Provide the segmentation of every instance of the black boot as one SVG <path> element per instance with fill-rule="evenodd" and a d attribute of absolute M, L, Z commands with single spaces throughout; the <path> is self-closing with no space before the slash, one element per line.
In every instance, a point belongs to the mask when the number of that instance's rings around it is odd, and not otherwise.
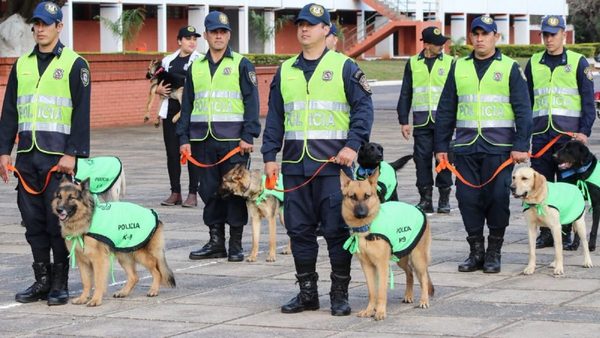
<path fill-rule="evenodd" d="M 503 238 L 489 235 L 488 238 L 488 245 L 485 256 L 485 261 L 483 267 L 483 273 L 499 273 L 501 270 L 501 250 L 503 242 Z"/>
<path fill-rule="evenodd" d="M 425 213 L 433 213 L 432 194 L 433 189 L 430 185 L 425 187 L 418 187 L 418 189 L 420 196 L 420 202 L 415 206 L 420 209 Z"/>
<path fill-rule="evenodd" d="M 39 300 L 45 300 L 48 298 L 48 294 L 50 290 L 51 267 L 50 263 L 33 263 L 32 267 L 34 271 L 35 281 L 30 287 L 25 290 L 20 292 L 15 295 L 15 301 L 22 303 L 28 303 L 35 302 Z"/>
<path fill-rule="evenodd" d="M 216 224 L 214 225 L 209 225 L 209 231 L 210 239 L 208 243 L 203 246 L 200 250 L 192 251 L 189 255 L 189 259 L 194 260 L 206 259 L 213 258 L 223 258 L 228 256 L 226 251 L 224 242 L 225 242 L 224 224 Z"/>
<path fill-rule="evenodd" d="M 484 236 L 469 236 L 466 238 L 470 246 L 470 252 L 469 256 L 463 263 L 458 266 L 458 272 L 470 272 L 479 270 L 483 269 L 485 252 L 484 243 Z"/>
<path fill-rule="evenodd" d="M 536 248 L 540 249 L 541 248 L 549 247 L 553 247 L 554 242 L 553 239 L 550 229 L 543 227 L 544 228 L 540 228 L 540 235 L 537 237 L 536 242 Z"/>
<path fill-rule="evenodd" d="M 445 214 L 450 213 L 451 209 L 449 202 L 449 198 L 451 190 L 451 187 L 448 187 L 444 188 L 438 188 L 439 194 L 438 207 L 437 212 L 439 213 L 443 213 Z"/>
<path fill-rule="evenodd" d="M 300 287 L 300 293 L 286 304 L 281 307 L 281 313 L 296 313 L 308 310 L 318 310 L 320 307 L 317 286 L 318 274 L 315 272 L 296 274 L 297 282 Z"/>
<path fill-rule="evenodd" d="M 242 241 L 243 226 L 238 227 L 230 227 L 230 232 L 228 261 L 233 262 L 239 262 L 244 260 L 244 257 L 241 240 Z"/>
<path fill-rule="evenodd" d="M 580 238 L 578 234 L 576 233 L 575 233 L 572 240 L 568 246 L 565 246 L 563 243 L 563 249 L 569 251 L 577 251 L 579 246 L 580 246 Z M 563 233 L 563 241 L 565 235 Z M 570 238 L 570 232 L 569 235 L 569 240 Z"/>
<path fill-rule="evenodd" d="M 53 263 L 52 266 L 52 278 L 51 289 L 48 295 L 48 300 L 47 304 L 50 306 L 55 305 L 62 305 L 67 304 L 69 299 L 68 282 L 68 277 L 69 267 L 68 263 Z"/>
<path fill-rule="evenodd" d="M 334 316 L 346 316 L 351 313 L 351 309 L 348 302 L 348 287 L 351 277 L 347 276 L 338 275 L 332 272 L 330 275 L 331 281 L 330 301 L 331 303 L 331 314 Z"/>

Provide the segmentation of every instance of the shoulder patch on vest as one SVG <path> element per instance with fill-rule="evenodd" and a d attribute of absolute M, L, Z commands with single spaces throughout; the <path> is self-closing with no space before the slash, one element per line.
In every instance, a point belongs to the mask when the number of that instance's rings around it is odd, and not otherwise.
<path fill-rule="evenodd" d="M 584 73 L 589 80 L 592 81 L 593 81 L 593 66 L 589 65 L 591 66 L 586 67 L 584 71 Z"/>
<path fill-rule="evenodd" d="M 86 68 L 82 68 L 81 71 L 81 76 L 80 74 L 81 81 L 84 87 L 86 87 L 89 85 L 90 77 L 89 70 Z"/>
<path fill-rule="evenodd" d="M 353 76 L 359 83 L 364 91 L 369 94 L 372 94 L 371 88 L 369 84 L 366 76 L 363 71 L 359 69 L 355 72 Z"/>

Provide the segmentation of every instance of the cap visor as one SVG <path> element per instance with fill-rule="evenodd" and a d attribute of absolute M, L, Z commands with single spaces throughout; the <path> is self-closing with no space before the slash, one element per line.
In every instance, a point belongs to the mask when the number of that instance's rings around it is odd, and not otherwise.
<path fill-rule="evenodd" d="M 297 24 L 302 21 L 305 21 L 312 25 L 315 25 L 322 22 L 322 21 L 314 17 L 310 16 L 300 16 L 296 18 L 295 23 L 296 24 Z"/>
<path fill-rule="evenodd" d="M 493 31 L 493 28 L 488 26 L 482 25 L 476 25 L 471 27 L 471 32 L 473 32 L 478 28 L 482 29 L 483 30 L 488 33 Z"/>
<path fill-rule="evenodd" d="M 552 26 L 548 26 L 546 27 L 542 27 L 541 31 L 553 34 L 559 33 L 557 32 L 562 28 L 557 26 L 551 27 Z"/>
<path fill-rule="evenodd" d="M 36 21 L 41 21 L 45 23 L 47 25 L 51 25 L 49 24 L 55 23 L 55 20 L 52 18 L 38 15 L 33 17 L 29 20 L 30 23 L 34 23 Z"/>
<path fill-rule="evenodd" d="M 207 27 L 206 28 L 207 31 L 212 31 L 220 29 L 224 29 L 228 31 L 231 31 L 231 28 L 229 26 L 225 25 L 215 25 Z"/>

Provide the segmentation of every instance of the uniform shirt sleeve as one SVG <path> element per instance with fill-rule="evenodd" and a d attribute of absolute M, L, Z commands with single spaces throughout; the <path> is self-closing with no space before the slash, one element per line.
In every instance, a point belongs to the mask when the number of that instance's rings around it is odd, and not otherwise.
<path fill-rule="evenodd" d="M 344 87 L 347 101 L 350 105 L 350 123 L 347 141 L 345 146 L 357 152 L 362 144 L 369 142 L 370 135 L 373 122 L 373 106 L 371 96 L 371 91 L 366 80 L 366 76 L 354 61 L 347 59 L 344 65 L 343 70 Z"/>
<path fill-rule="evenodd" d="M 253 144 L 253 139 L 259 137 L 261 127 L 259 119 L 259 97 L 255 67 L 248 59 L 244 58 L 241 62 L 239 67 L 240 75 L 240 88 L 243 96 L 244 112 L 244 120 L 241 135 L 241 139 L 249 144 Z"/>
<path fill-rule="evenodd" d="M 412 71 L 410 65 L 410 60 L 406 64 L 404 72 L 401 90 L 398 102 L 397 109 L 398 117 L 400 125 L 405 125 L 409 124 L 409 114 L 412 103 Z"/>
<path fill-rule="evenodd" d="M 190 144 L 190 130 L 189 132 L 191 114 L 193 107 L 194 96 L 194 92 L 192 80 L 192 63 L 188 69 L 185 82 L 182 96 L 182 100 L 180 118 L 177 122 L 176 127 L 176 133 L 178 136 L 180 145 L 186 144 Z"/>
<path fill-rule="evenodd" d="M 528 92 L 527 86 L 527 82 L 520 70 L 519 64 L 515 62 L 512 67 L 509 81 L 510 93 L 510 103 L 514 112 L 516 132 L 512 150 L 515 151 L 526 152 L 530 150 L 530 142 L 532 130 L 532 116 L 531 103 Z"/>
<path fill-rule="evenodd" d="M 91 82 L 91 76 L 88 65 L 83 58 L 79 57 L 74 63 L 69 77 L 70 83 L 70 88 L 73 107 L 70 135 L 67 140 L 65 154 L 80 157 L 89 157 L 90 149 L 90 114 Z M 87 71 L 87 75 L 82 75 L 86 73 Z"/>
<path fill-rule="evenodd" d="M 261 149 L 264 163 L 276 161 L 276 155 L 282 148 L 284 133 L 284 121 L 285 117 L 284 112 L 284 104 L 280 89 L 281 73 L 281 66 L 275 74 L 271 83 L 268 104 L 268 111 L 265 124 L 265 128 L 263 134 L 263 143 Z"/>
<path fill-rule="evenodd" d="M 585 72 L 590 65 L 584 57 L 581 57 L 577 69 L 577 79 L 579 94 L 581 98 L 581 108 L 582 106 L 579 130 L 578 132 L 585 134 L 587 136 L 591 136 L 592 127 L 596 116 L 595 109 L 593 80 L 590 80 Z"/>
<path fill-rule="evenodd" d="M 16 104 L 17 100 L 17 85 L 18 87 L 16 69 L 17 67 L 15 62 L 11 70 L 6 87 L 2 110 L 0 117 L 0 155 L 10 155 L 13 147 L 18 129 L 18 117 Z"/>
<path fill-rule="evenodd" d="M 524 73 L 526 78 L 528 90 L 530 101 L 531 107 L 533 107 L 534 103 L 533 80 L 531 66 L 531 59 L 528 60 Z"/>
<path fill-rule="evenodd" d="M 436 120 L 434 126 L 434 153 L 444 152 L 448 153 L 450 143 L 456 124 L 456 114 L 458 102 L 457 90 L 455 80 L 455 63 L 453 63 L 450 68 L 438 105 L 436 113 Z"/>

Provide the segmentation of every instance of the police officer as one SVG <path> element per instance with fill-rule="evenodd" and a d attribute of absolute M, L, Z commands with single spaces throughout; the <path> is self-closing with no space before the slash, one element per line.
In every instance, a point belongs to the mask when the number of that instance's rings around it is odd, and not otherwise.
<path fill-rule="evenodd" d="M 0 175 L 6 183 L 9 179 L 7 167 L 12 162 L 11 153 L 16 136 L 19 137 L 15 166 L 25 182 L 19 181 L 17 203 L 26 227 L 25 236 L 32 250 L 35 281 L 29 288 L 16 294 L 16 302 L 27 303 L 47 299 L 47 305 L 60 305 L 68 303 L 68 252 L 61 234 L 58 220 L 51 210 L 51 202 L 62 175 L 74 175 L 77 157 L 88 157 L 90 141 L 90 75 L 87 62 L 72 50 L 64 46 L 58 39 L 63 26 L 61 9 L 54 2 L 40 2 L 32 13 L 33 33 L 36 44 L 32 52 L 20 57 L 13 66 L 8 80 L 0 123 Z M 52 174 L 47 188 L 39 195 L 29 194 L 24 187 L 25 183 L 40 192 L 44 186 L 47 174 L 55 164 L 58 168 L 58 173 Z"/>
<path fill-rule="evenodd" d="M 179 152 L 179 139 L 176 133 L 176 123 L 173 122 L 174 117 L 179 113 L 181 109 L 179 101 L 168 97 L 171 92 L 170 84 L 163 84 L 161 81 L 156 88 L 156 93 L 164 97 L 160 107 L 159 115 L 162 119 L 163 131 L 163 136 L 167 158 L 167 166 L 171 190 L 171 195 L 160 204 L 164 206 L 172 206 L 180 204 L 184 207 L 195 207 L 197 204 L 197 196 L 198 182 L 197 173 L 198 169 L 192 163 L 188 163 L 189 184 L 188 189 L 188 195 L 185 201 L 182 202 L 180 178 L 181 174 L 181 168 Z M 176 52 L 165 57 L 162 61 L 162 67 L 183 84 L 189 67 L 194 60 L 201 56 L 196 50 L 197 44 L 197 38 L 201 36 L 192 25 L 180 28 L 177 37 L 179 48 Z"/>
<path fill-rule="evenodd" d="M 319 245 L 316 239 L 316 228 L 319 223 L 328 247 L 331 266 L 331 313 L 335 316 L 348 315 L 351 311 L 348 301 L 348 285 L 350 281 L 351 254 L 342 247 L 349 235 L 349 231 L 341 216 L 341 196 L 339 175 L 341 168 L 351 175 L 350 167 L 355 159 L 359 147 L 369 139 L 373 118 L 371 92 L 365 75 L 352 60 L 340 53 L 332 52 L 326 48 L 325 40 L 330 28 L 330 15 L 323 6 L 312 3 L 303 7 L 296 19 L 297 37 L 302 47 L 302 53 L 288 60 L 279 68 L 271 84 L 268 113 L 263 138 L 262 151 L 266 175 L 276 177 L 280 170 L 275 156 L 283 147 L 282 164 L 283 181 L 286 189 L 295 187 L 307 181 L 324 162 L 335 155 L 335 163 L 327 165 L 309 184 L 285 194 L 284 203 L 284 216 L 287 232 L 290 237 L 300 293 L 281 308 L 282 313 L 293 313 L 319 309 L 316 266 Z"/>
<path fill-rule="evenodd" d="M 527 161 L 530 143 L 531 125 L 531 110 L 524 75 L 515 61 L 503 55 L 495 46 L 499 38 L 496 24 L 490 16 L 484 15 L 472 20 L 470 36 L 474 50 L 469 56 L 458 59 L 451 68 L 439 102 L 434 136 L 437 161 L 447 160 L 450 141 L 455 130 L 454 161 L 456 167 L 466 180 L 474 184 L 480 184 L 488 180 L 502 163 L 510 157 L 517 163 Z M 487 273 L 498 273 L 501 269 L 501 250 L 505 229 L 509 224 L 509 189 L 513 164 L 503 170 L 487 185 L 479 189 L 470 187 L 459 181 L 456 182 L 457 190 L 456 195 L 470 247 L 470 254 L 466 261 L 458 266 L 458 271 L 465 272 L 482 270 Z M 483 234 L 485 222 L 489 228 L 488 245 L 485 251 Z"/>
<path fill-rule="evenodd" d="M 533 112 L 533 124 L 532 153 L 537 152 L 557 135 L 567 132 L 575 132 L 575 139 L 586 143 L 591 133 L 595 117 L 595 112 L 592 75 L 591 68 L 583 55 L 566 49 L 564 43 L 566 35 L 565 30 L 565 19 L 561 16 L 550 15 L 543 18 L 541 26 L 543 41 L 546 47 L 545 51 L 533 55 L 525 69 Z M 569 137 L 562 137 L 541 158 L 531 158 L 532 167 L 545 176 L 548 181 L 552 182 L 556 180 L 558 172 L 557 164 L 552 160 L 552 155 L 568 141 Z M 553 246 L 552 236 L 548 228 L 542 228 L 536 243 L 537 248 Z M 570 245 L 570 230 L 563 232 L 563 246 L 568 249 Z"/>
<path fill-rule="evenodd" d="M 330 31 L 327 36 L 326 39 L 326 46 L 329 50 L 333 51 L 337 51 L 337 45 L 338 41 L 337 30 L 336 25 L 332 23 L 330 27 Z"/>
<path fill-rule="evenodd" d="M 452 57 L 443 53 L 443 47 L 449 38 L 442 35 L 440 29 L 436 27 L 427 27 L 422 32 L 422 40 L 425 48 L 418 54 L 410 58 L 405 67 L 402 86 L 397 108 L 398 116 L 403 137 L 408 141 L 411 131 L 411 126 L 409 122 L 409 110 L 413 110 L 414 140 L 414 159 L 417 177 L 416 183 L 420 196 L 420 201 L 417 205 L 423 212 L 430 213 L 434 212 L 432 201 L 433 180 L 432 169 L 434 125 L 438 101 L 452 63 Z M 452 183 L 452 178 L 449 170 L 443 170 L 435 177 L 435 186 L 439 189 L 438 213 L 450 213 L 449 199 Z"/>
<path fill-rule="evenodd" d="M 205 205 L 203 212 L 204 223 L 209 227 L 210 241 L 200 249 L 189 253 L 191 260 L 228 257 L 229 261 L 238 262 L 244 259 L 241 242 L 243 229 L 248 217 L 244 198 L 234 196 L 223 199 L 217 193 L 223 176 L 238 163 L 247 164 L 253 145 L 253 139 L 260 135 L 259 109 L 259 101 L 255 69 L 251 62 L 241 55 L 232 51 L 228 45 L 231 35 L 228 17 L 223 13 L 215 11 L 206 15 L 204 36 L 210 46 L 206 56 L 196 59 L 189 68 L 184 88 L 181 116 L 176 128 L 180 141 L 180 151 L 190 153 L 194 158 L 202 163 L 216 163 L 233 149 L 239 146 L 242 151 L 215 167 L 198 169 L 199 179 L 199 194 Z M 229 224 L 230 234 L 228 255 L 225 247 L 225 223 Z"/>

